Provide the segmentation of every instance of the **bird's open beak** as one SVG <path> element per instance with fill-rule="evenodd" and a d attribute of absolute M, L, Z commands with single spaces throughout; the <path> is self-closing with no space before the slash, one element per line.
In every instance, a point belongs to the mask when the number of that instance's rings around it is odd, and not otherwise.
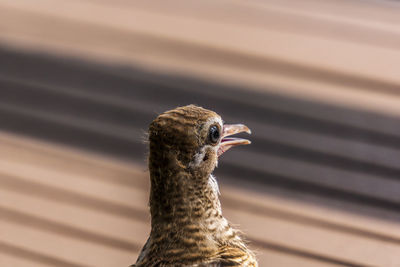
<path fill-rule="evenodd" d="M 223 129 L 222 137 L 218 151 L 218 156 L 222 155 L 225 152 L 229 149 L 234 146 L 241 145 L 247 145 L 252 143 L 249 140 L 245 139 L 231 137 L 227 137 L 238 133 L 245 132 L 251 135 L 251 130 L 246 126 L 242 124 L 236 124 L 230 125 L 224 124 Z"/>

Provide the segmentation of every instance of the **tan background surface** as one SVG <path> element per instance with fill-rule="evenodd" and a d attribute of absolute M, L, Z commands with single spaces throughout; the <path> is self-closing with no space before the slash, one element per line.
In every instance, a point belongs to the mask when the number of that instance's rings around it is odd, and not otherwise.
<path fill-rule="evenodd" d="M 251 248 L 256 249 L 261 266 L 361 266 L 400 267 L 400 261 L 400 77 L 400 5 L 394 1 L 256 1 L 119 1 L 0 0 L 0 266 L 127 266 L 134 262 L 149 232 L 148 197 L 148 178 L 145 161 L 146 146 L 143 142 L 148 123 L 160 112 L 178 105 L 196 103 L 221 113 L 226 121 L 247 123 L 253 131 L 253 145 L 227 153 L 216 172 L 219 181 L 224 215 L 247 235 Z"/>

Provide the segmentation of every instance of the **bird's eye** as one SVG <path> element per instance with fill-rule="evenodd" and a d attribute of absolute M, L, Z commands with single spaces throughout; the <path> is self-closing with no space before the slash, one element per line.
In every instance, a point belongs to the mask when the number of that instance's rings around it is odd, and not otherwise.
<path fill-rule="evenodd" d="M 216 144 L 219 140 L 220 136 L 220 132 L 218 126 L 214 125 L 210 127 L 209 132 L 209 140 L 212 142 L 210 143 Z"/>

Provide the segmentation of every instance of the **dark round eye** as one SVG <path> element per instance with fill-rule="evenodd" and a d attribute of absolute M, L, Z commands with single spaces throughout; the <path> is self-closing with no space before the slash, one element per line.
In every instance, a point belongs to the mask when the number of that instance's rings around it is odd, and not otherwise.
<path fill-rule="evenodd" d="M 218 126 L 214 125 L 210 127 L 209 132 L 209 140 L 214 144 L 218 142 L 220 137 L 220 134 Z"/>

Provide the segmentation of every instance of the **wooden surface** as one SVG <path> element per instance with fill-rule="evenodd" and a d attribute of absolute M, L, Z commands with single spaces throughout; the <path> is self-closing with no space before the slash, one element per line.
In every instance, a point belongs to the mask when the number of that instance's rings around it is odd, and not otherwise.
<path fill-rule="evenodd" d="M 331 1 L 305 0 L 299 1 L 289 0 L 281 1 L 271 0 L 233 1 L 229 0 L 211 1 L 192 1 L 174 0 L 167 3 L 163 1 L 138 1 L 120 0 L 111 2 L 102 0 L 73 0 L 69 1 L 39 0 L 34 2 L 27 0 L 0 0 L 0 39 L 3 43 L 43 51 L 50 51 L 83 57 L 133 64 L 142 68 L 172 73 L 182 73 L 204 77 L 209 80 L 232 82 L 247 86 L 252 84 L 251 90 L 272 92 L 330 103 L 399 115 L 398 95 L 400 54 L 399 17 L 400 4 L 395 1 L 379 1 L 349 0 Z"/>
<path fill-rule="evenodd" d="M 158 113 L 177 106 L 195 103 L 217 111 L 228 123 L 244 123 L 252 129 L 252 145 L 235 149 L 224 155 L 215 173 L 221 186 L 223 213 L 246 234 L 252 247 L 257 251 L 261 266 L 292 267 L 359 266 L 400 267 L 400 35 L 400 5 L 394 1 L 319 1 L 315 0 L 245 1 L 155 1 L 51 0 L 0 0 L 0 266 L 126 266 L 133 263 L 148 234 L 149 228 L 145 133 L 149 123 Z"/>
<path fill-rule="evenodd" d="M 149 218 L 147 206 L 148 179 L 143 167 L 115 161 L 106 158 L 3 133 L 0 137 L 0 179 L 1 183 L 0 226 L 0 262 L 2 266 L 126 266 L 134 261 L 141 246 L 145 241 L 149 231 Z M 257 252 L 261 266 L 395 266 L 400 252 L 400 231 L 398 225 L 380 220 L 332 210 L 257 193 L 223 183 L 221 187 L 223 212 L 234 224 L 238 224 L 248 236 L 252 246 Z"/>

